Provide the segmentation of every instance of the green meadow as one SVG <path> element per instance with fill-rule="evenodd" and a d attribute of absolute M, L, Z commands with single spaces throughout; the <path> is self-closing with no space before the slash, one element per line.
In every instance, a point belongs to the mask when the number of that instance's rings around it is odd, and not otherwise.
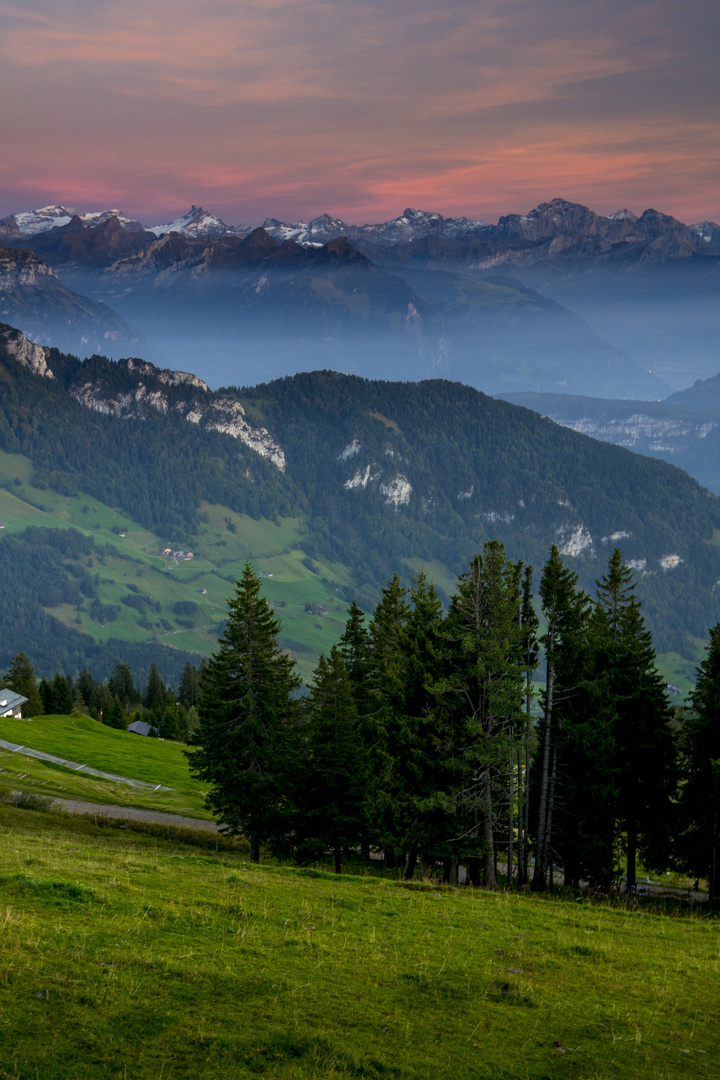
<path fill-rule="evenodd" d="M 248 864 L 243 854 L 202 850 L 51 813 L 0 805 L 0 1079 L 5 1080 L 163 1080 L 252 1078 L 523 1078 L 527 1080 L 715 1078 L 720 1066 L 720 923 L 697 915 L 441 887 L 360 874 L 337 877 L 320 869 Z"/>
<path fill-rule="evenodd" d="M 110 728 L 88 717 L 68 716 L 43 716 L 30 720 L 0 719 L 0 738 L 8 742 L 48 753 L 79 765 L 89 765 L 104 772 L 167 787 L 170 791 L 157 791 L 90 776 L 71 768 L 35 759 L 24 754 L 0 748 L 0 784 L 24 793 L 138 807 L 205 818 L 211 817 L 204 806 L 202 788 L 190 775 L 184 746 L 180 743 L 149 738 Z"/>
<path fill-rule="evenodd" d="M 88 603 L 79 608 L 68 604 L 45 609 L 65 625 L 88 634 L 94 641 L 103 642 L 109 638 L 137 642 L 154 638 L 167 645 L 208 656 L 216 646 L 219 627 L 227 613 L 227 604 L 247 558 L 262 572 L 265 594 L 281 620 L 283 645 L 297 661 L 301 676 L 309 682 L 321 651 L 327 653 L 343 631 L 348 605 L 355 591 L 351 572 L 340 564 L 310 560 L 303 548 L 306 527 L 298 518 L 256 519 L 204 501 L 200 506 L 201 522 L 195 537 L 161 537 L 145 529 L 127 515 L 83 493 L 71 496 L 32 486 L 33 465 L 25 456 L 0 452 L 0 518 L 4 527 L 0 538 L 22 532 L 28 527 L 75 528 L 95 541 L 102 554 L 93 555 L 89 571 L 97 583 L 97 596 L 103 605 L 116 605 L 117 617 L 104 624 L 92 619 Z M 154 607 L 143 612 L 122 602 L 131 592 L 145 597 Z M 192 560 L 178 560 L 161 555 L 165 548 L 193 552 Z M 176 605 L 190 602 L 193 610 L 178 616 Z M 314 605 L 317 613 L 308 613 L 305 605 Z M 108 543 L 113 551 L 103 550 Z"/>

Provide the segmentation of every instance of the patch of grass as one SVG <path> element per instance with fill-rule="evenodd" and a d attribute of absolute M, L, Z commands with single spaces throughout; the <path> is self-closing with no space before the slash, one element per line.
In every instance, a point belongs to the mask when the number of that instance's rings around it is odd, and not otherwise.
<path fill-rule="evenodd" d="M 110 728 L 88 717 L 43 716 L 28 720 L 0 719 L 0 738 L 20 746 L 24 746 L 117 775 L 171 788 L 171 792 L 157 792 L 82 775 L 76 771 L 24 756 L 20 765 L 19 752 L 0 750 L 0 766 L 13 778 L 22 772 L 28 778 L 42 784 L 42 794 L 55 794 L 70 798 L 86 798 L 94 801 L 111 802 L 189 813 L 193 816 L 210 817 L 203 805 L 202 787 L 190 776 L 184 745 L 175 742 L 144 738 L 131 733 Z"/>
<path fill-rule="evenodd" d="M 441 1077 L 546 1080 L 642 1080 L 716 1076 L 720 991 L 719 922 L 690 915 L 669 917 L 636 910 L 450 888 L 401 888 L 394 880 L 247 863 L 242 854 L 209 851 L 51 814 L 29 813 L 0 804 L 0 1068 L 22 1080 L 95 1080 L 99 1077 L 227 1080 L 259 1076 L 290 1080 L 361 1077 L 429 1080 Z"/>

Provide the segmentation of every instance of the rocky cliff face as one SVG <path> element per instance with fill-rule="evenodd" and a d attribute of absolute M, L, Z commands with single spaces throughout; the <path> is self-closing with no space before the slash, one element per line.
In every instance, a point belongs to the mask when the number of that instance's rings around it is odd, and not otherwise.
<path fill-rule="evenodd" d="M 71 395 L 86 408 L 120 419 L 143 419 L 154 413 L 167 414 L 173 412 L 182 416 L 188 422 L 199 426 L 201 430 L 214 431 L 231 436 L 274 464 L 281 472 L 285 470 L 285 452 L 265 428 L 252 425 L 247 418 L 242 404 L 235 398 L 225 394 L 214 394 L 203 380 L 190 373 L 160 368 L 146 361 L 131 358 L 119 362 L 127 375 L 130 385 L 119 391 L 108 378 L 109 369 L 95 369 L 93 378 L 85 378 L 82 368 L 69 386 Z"/>
<path fill-rule="evenodd" d="M 41 377 L 53 379 L 55 375 L 48 366 L 47 361 L 50 350 L 44 346 L 38 345 L 28 339 L 19 331 L 12 327 L 5 324 L 0 324 L 0 342 L 12 357 L 35 374 Z"/>
<path fill-rule="evenodd" d="M 6 248 L 0 248 L 0 294 L 22 287 L 36 287 L 44 285 L 48 281 L 54 281 L 58 280 L 52 269 L 47 265 L 33 252 L 26 250 L 17 250 Z"/>

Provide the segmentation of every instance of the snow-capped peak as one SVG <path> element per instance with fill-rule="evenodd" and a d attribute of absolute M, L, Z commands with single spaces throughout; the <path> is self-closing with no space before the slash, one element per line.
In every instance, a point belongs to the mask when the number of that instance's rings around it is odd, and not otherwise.
<path fill-rule="evenodd" d="M 193 205 L 189 211 L 168 224 L 152 226 L 147 229 L 159 237 L 173 232 L 177 232 L 191 238 L 204 237 L 221 237 L 229 235 L 243 235 L 245 231 L 249 231 L 249 227 L 241 226 L 234 228 L 229 227 L 220 219 L 211 213 L 198 206 Z"/>
<path fill-rule="evenodd" d="M 74 210 L 57 205 L 52 205 L 37 210 L 20 212 L 12 215 L 22 236 L 31 236 L 69 223 L 74 215 Z"/>
<path fill-rule="evenodd" d="M 101 212 L 89 212 L 78 215 L 83 224 L 88 227 L 95 227 L 104 224 L 112 218 L 116 218 L 122 227 L 129 231 L 140 231 L 144 230 L 144 226 L 137 220 L 126 217 L 120 209 L 109 209 Z"/>

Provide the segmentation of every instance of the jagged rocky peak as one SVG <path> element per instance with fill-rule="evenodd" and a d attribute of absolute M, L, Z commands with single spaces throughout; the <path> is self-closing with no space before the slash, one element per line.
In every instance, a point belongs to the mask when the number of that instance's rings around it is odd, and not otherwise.
<path fill-rule="evenodd" d="M 56 278 L 53 270 L 37 255 L 27 250 L 0 247 L 0 288 L 11 288 L 18 285 L 24 286 L 37 284 L 38 278 Z"/>
<path fill-rule="evenodd" d="M 690 230 L 697 236 L 699 240 L 711 246 L 720 255 L 720 225 L 712 221 L 703 221 L 689 226 Z"/>
<path fill-rule="evenodd" d="M 151 226 L 148 230 L 158 236 L 162 236 L 172 232 L 177 232 L 189 237 L 199 237 L 218 238 L 230 235 L 247 235 L 251 230 L 249 226 L 242 225 L 234 227 L 230 227 L 218 217 L 199 206 L 193 205 L 187 213 L 164 225 Z"/>
<path fill-rule="evenodd" d="M 159 368 L 147 361 L 135 358 L 128 358 L 123 361 L 128 371 L 135 372 L 144 377 L 151 377 L 164 384 L 172 386 L 189 386 L 200 390 L 205 393 L 209 393 L 209 387 L 202 379 L 191 373 L 176 370 Z"/>
<path fill-rule="evenodd" d="M 52 380 L 55 376 L 47 364 L 50 351 L 46 346 L 39 345 L 31 341 L 20 331 L 6 324 L 0 324 L 0 342 L 12 357 L 35 374 Z"/>
<path fill-rule="evenodd" d="M 146 230 L 140 221 L 128 218 L 120 209 L 110 209 L 99 212 L 89 212 L 78 215 L 79 219 L 85 227 L 95 228 L 112 223 L 116 227 L 129 232 L 142 232 Z"/>
<path fill-rule="evenodd" d="M 248 422 L 243 406 L 237 398 L 226 393 L 214 394 L 204 381 L 190 373 L 159 368 L 147 361 L 136 358 L 128 358 L 117 363 L 134 377 L 134 384 L 120 391 L 116 389 L 114 379 L 107 383 L 108 369 L 88 378 L 82 365 L 70 392 L 77 402 L 91 410 L 120 419 L 146 419 L 154 413 L 179 415 L 202 430 L 227 434 L 269 460 L 281 471 L 285 470 L 285 452 L 265 428 L 257 428 Z M 162 387 L 183 389 L 182 397 L 171 391 Z"/>
<path fill-rule="evenodd" d="M 284 451 L 265 428 L 255 428 L 247 421 L 245 411 L 242 405 L 237 399 L 227 396 L 220 396 L 211 402 L 209 408 L 205 414 L 205 425 L 207 429 L 227 434 L 241 442 L 262 456 L 268 458 L 281 472 L 285 471 L 286 462 Z M 201 417 L 194 418 L 188 415 L 187 419 L 199 422 Z"/>

